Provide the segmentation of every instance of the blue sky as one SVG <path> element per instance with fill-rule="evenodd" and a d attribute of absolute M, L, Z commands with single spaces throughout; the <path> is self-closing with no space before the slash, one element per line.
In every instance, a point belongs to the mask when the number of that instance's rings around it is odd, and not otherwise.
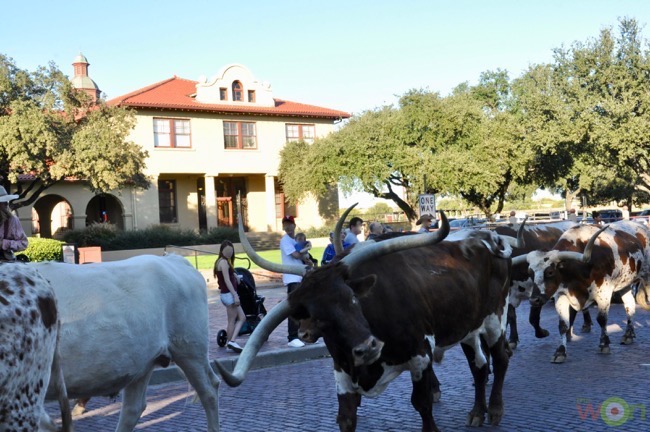
<path fill-rule="evenodd" d="M 617 26 L 619 17 L 633 17 L 646 26 L 645 35 L 650 38 L 650 0 L 476 1 L 298 1 L 281 0 L 263 1 L 153 1 L 135 0 L 53 2 L 39 1 L 10 2 L 3 6 L 3 18 L 0 27 L 0 52 L 13 58 L 19 68 L 32 70 L 53 60 L 65 73 L 72 74 L 72 60 L 80 50 L 90 61 L 90 75 L 110 99 L 175 75 L 195 80 L 202 75 L 212 77 L 226 64 L 240 63 L 248 67 L 257 78 L 271 83 L 275 97 L 357 113 L 396 101 L 396 97 L 413 88 L 425 88 L 445 94 L 462 81 L 476 82 L 481 72 L 502 67 L 515 78 L 530 65 L 551 61 L 553 48 L 596 37 L 603 27 Z"/>
<path fill-rule="evenodd" d="M 211 77 L 225 64 L 240 63 L 248 67 L 257 78 L 271 83 L 276 97 L 339 109 L 354 113 L 396 102 L 395 96 L 414 88 L 427 88 L 445 94 L 462 81 L 475 83 L 482 71 L 504 68 L 515 78 L 530 64 L 550 61 L 553 47 L 596 36 L 603 26 L 616 26 L 619 16 L 635 17 L 643 24 L 650 23 L 650 1 L 478 1 L 290 1 L 284 0 L 262 1 L 85 1 L 64 2 L 40 1 L 11 2 L 3 7 L 3 22 L 0 28 L 0 52 L 12 57 L 19 67 L 32 70 L 53 60 L 65 73 L 72 74 L 71 61 L 80 50 L 91 62 L 90 75 L 110 99 L 174 75 L 195 80 L 201 75 Z"/>

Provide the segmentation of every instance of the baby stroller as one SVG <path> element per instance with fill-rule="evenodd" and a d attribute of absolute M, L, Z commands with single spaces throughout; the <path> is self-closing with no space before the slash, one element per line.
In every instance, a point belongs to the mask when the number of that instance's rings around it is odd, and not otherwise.
<path fill-rule="evenodd" d="M 244 259 L 248 261 L 248 268 L 239 267 L 234 268 L 236 274 L 242 277 L 237 289 L 242 308 L 246 317 L 246 321 L 242 326 L 238 335 L 246 335 L 251 334 L 256 327 L 267 312 L 264 306 L 265 297 L 257 295 L 255 281 L 249 270 L 251 261 L 246 258 L 234 258 L 239 259 Z M 221 329 L 217 334 L 217 342 L 220 347 L 226 346 L 227 341 L 227 333 L 225 329 Z"/>

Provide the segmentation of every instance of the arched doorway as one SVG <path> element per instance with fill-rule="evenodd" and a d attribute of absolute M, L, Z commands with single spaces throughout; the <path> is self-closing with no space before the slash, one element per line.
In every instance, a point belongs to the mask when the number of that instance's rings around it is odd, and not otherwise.
<path fill-rule="evenodd" d="M 114 224 L 119 230 L 124 230 L 124 214 L 121 201 L 115 196 L 108 194 L 100 194 L 92 198 L 88 203 L 86 209 L 86 226 L 87 226 L 93 223 L 109 223 Z"/>
<path fill-rule="evenodd" d="M 66 199 L 58 195 L 47 195 L 38 199 L 33 206 L 32 211 L 32 235 L 38 235 L 44 238 L 52 238 L 58 235 L 64 231 L 74 229 L 72 207 Z"/>

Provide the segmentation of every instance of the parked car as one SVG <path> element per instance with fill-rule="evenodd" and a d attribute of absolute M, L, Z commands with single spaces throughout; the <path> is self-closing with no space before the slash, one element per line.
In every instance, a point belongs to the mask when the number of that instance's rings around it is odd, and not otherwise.
<path fill-rule="evenodd" d="M 630 217 L 630 220 L 636 221 L 636 222 L 648 224 L 650 220 L 650 209 L 645 209 L 635 215 Z"/>

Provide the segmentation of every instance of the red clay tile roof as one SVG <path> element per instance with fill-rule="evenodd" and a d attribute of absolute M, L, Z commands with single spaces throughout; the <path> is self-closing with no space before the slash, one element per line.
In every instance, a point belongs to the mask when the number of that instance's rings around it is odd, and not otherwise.
<path fill-rule="evenodd" d="M 196 81 L 176 77 L 162 81 L 108 101 L 108 104 L 138 108 L 144 108 L 178 110 L 234 114 L 269 115 L 278 116 L 290 116 L 333 119 L 349 118 L 350 114 L 346 112 L 310 105 L 278 99 L 274 99 L 275 107 L 264 107 L 248 105 L 207 104 L 198 102 L 189 95 L 196 93 Z"/>

